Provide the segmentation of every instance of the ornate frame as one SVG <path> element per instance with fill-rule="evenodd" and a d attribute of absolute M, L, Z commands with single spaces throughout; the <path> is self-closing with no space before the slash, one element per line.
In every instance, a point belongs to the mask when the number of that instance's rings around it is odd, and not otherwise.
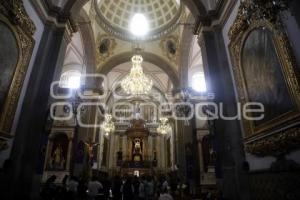
<path fill-rule="evenodd" d="M 251 1 L 247 0 L 241 3 L 236 20 L 235 21 L 229 32 L 229 36 L 230 42 L 229 46 L 230 54 L 233 66 L 233 72 L 237 88 L 237 91 L 240 103 L 244 104 L 249 101 L 248 92 L 246 86 L 246 82 L 244 78 L 241 60 L 243 47 L 245 42 L 251 31 L 260 28 L 265 28 L 270 31 L 277 55 L 288 91 L 293 102 L 293 109 L 255 128 L 253 121 L 242 120 L 245 134 L 244 138 L 246 151 L 250 153 L 262 156 L 269 155 L 278 155 L 299 147 L 300 145 L 299 128 L 290 128 L 284 131 L 278 132 L 279 128 L 285 129 L 284 125 L 300 119 L 300 92 L 299 75 L 292 49 L 290 45 L 289 40 L 285 32 L 281 20 L 276 16 L 280 13 L 272 13 L 266 18 L 262 17 L 263 9 L 252 10 Z M 288 144 L 293 141 L 293 145 Z M 250 16 L 246 14 L 251 13 Z"/>
<path fill-rule="evenodd" d="M 114 51 L 117 45 L 117 43 L 115 39 L 110 35 L 106 34 L 101 34 L 103 35 L 98 35 L 96 43 L 96 65 L 98 66 L 102 64 L 104 62 L 110 57 L 114 54 Z M 110 42 L 110 46 L 109 44 L 108 50 L 105 54 L 101 54 L 99 51 L 99 46 L 104 39 L 108 39 Z"/>
<path fill-rule="evenodd" d="M 28 65 L 30 61 L 33 49 L 35 42 L 33 38 L 33 35 L 36 29 L 35 26 L 27 14 L 23 5 L 22 0 L 0 0 L 0 21 L 6 25 L 11 30 L 14 35 L 16 39 L 19 50 L 19 56 L 15 70 L 3 107 L 1 108 L 0 119 L 0 134 L 7 137 L 11 137 L 13 133 L 10 133 L 12 124 L 14 119 L 17 106 L 19 98 L 23 83 L 27 70 Z"/>
<path fill-rule="evenodd" d="M 177 35 L 171 35 L 167 37 L 165 37 L 160 41 L 159 45 L 162 50 L 164 54 L 169 60 L 170 61 L 176 63 L 179 59 L 179 40 Z M 169 41 L 172 41 L 174 44 L 176 49 L 176 53 L 175 54 L 171 54 L 166 47 L 166 43 Z"/>

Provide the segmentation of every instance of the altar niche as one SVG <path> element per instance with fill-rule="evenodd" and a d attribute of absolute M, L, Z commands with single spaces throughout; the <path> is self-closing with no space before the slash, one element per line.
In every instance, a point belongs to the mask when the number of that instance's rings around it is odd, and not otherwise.
<path fill-rule="evenodd" d="M 149 131 L 145 126 L 145 122 L 141 119 L 136 119 L 131 122 L 131 127 L 127 129 L 126 133 L 128 140 L 127 145 L 128 143 L 128 158 L 127 162 L 143 163 L 144 161 L 148 161 L 149 159 L 149 155 L 147 154 L 151 153 L 147 151 L 148 149 L 148 143 Z"/>
<path fill-rule="evenodd" d="M 45 164 L 44 163 L 43 181 L 46 181 L 50 176 L 55 175 L 57 178 L 56 182 L 58 182 L 62 180 L 65 175 L 70 175 L 70 168 L 71 154 L 72 146 L 73 130 L 63 130 L 65 131 L 52 129 L 52 130 L 48 138 L 48 142 L 47 146 Z"/>
<path fill-rule="evenodd" d="M 140 162 L 143 161 L 143 155 L 142 157 L 143 147 L 143 140 L 140 138 L 134 138 L 132 142 L 133 143 L 132 148 L 132 161 L 136 162 Z"/>

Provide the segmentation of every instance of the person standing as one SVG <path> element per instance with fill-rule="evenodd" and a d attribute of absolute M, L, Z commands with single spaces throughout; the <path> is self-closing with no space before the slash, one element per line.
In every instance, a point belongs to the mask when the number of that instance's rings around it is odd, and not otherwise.
<path fill-rule="evenodd" d="M 76 178 L 77 177 L 72 176 L 66 185 L 67 185 L 67 187 L 68 195 L 69 199 L 74 199 L 76 197 L 78 189 L 78 186 L 79 184 Z"/>
<path fill-rule="evenodd" d="M 89 197 L 93 200 L 95 200 L 95 199 L 99 193 L 100 192 L 98 191 L 103 189 L 103 185 L 96 179 L 98 178 L 93 177 L 91 181 L 88 184 L 88 193 Z"/>
<path fill-rule="evenodd" d="M 138 194 L 139 200 L 145 200 L 146 195 L 145 194 L 145 187 L 146 181 L 145 183 L 146 180 L 144 176 L 142 176 L 140 180 L 139 189 L 139 196 Z"/>
<path fill-rule="evenodd" d="M 153 178 L 149 176 L 147 179 L 145 190 L 146 198 L 148 200 L 153 200 L 154 198 L 154 184 L 152 179 Z"/>
<path fill-rule="evenodd" d="M 125 182 L 123 186 L 123 200 L 133 200 L 134 196 L 133 193 L 134 187 L 133 189 L 132 181 L 130 177 L 128 177 Z"/>
<path fill-rule="evenodd" d="M 120 177 L 121 176 L 115 176 L 112 187 L 113 199 L 116 200 L 121 200 L 122 198 L 121 188 L 122 186 L 122 181 Z"/>
<path fill-rule="evenodd" d="M 162 191 L 160 195 L 158 200 L 173 200 L 173 197 L 169 194 L 167 189 L 166 189 L 162 190 Z"/>
<path fill-rule="evenodd" d="M 134 176 L 133 184 L 134 192 L 134 199 L 137 200 L 139 196 L 139 188 L 140 182 L 137 176 Z"/>

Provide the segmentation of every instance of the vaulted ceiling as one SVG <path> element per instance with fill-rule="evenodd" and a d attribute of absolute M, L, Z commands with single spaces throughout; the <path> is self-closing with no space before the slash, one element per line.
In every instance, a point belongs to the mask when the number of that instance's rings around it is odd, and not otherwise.
<path fill-rule="evenodd" d="M 79 24 L 89 23 L 94 37 L 91 41 L 95 42 L 95 71 L 101 73 L 105 68 L 111 85 L 118 81 L 128 73 L 131 67 L 130 60 L 136 46 L 139 46 L 143 54 L 152 55 L 156 58 L 154 63 L 153 59 L 149 59 L 143 65 L 145 73 L 149 75 L 159 89 L 163 92 L 169 91 L 174 87 L 178 87 L 182 67 L 189 69 L 194 72 L 203 70 L 201 52 L 197 43 L 197 39 L 193 37 L 193 25 L 195 22 L 188 8 L 178 0 L 90 0 L 84 6 L 80 13 L 84 12 L 86 17 L 84 22 L 79 20 Z M 82 45 L 80 39 L 84 41 L 87 36 L 83 33 L 80 35 L 74 35 L 66 53 L 64 68 L 69 69 L 71 64 L 70 60 L 76 60 L 77 69 L 80 64 L 83 66 L 82 72 L 86 71 L 84 67 L 90 67 L 84 59 L 86 53 L 91 51 L 86 51 L 90 46 Z M 131 19 L 135 13 L 143 13 L 149 21 L 150 30 L 149 37 L 144 40 L 133 39 L 127 36 L 131 34 L 128 27 Z M 182 43 L 187 35 L 194 38 L 191 44 L 188 44 L 190 47 L 189 53 L 182 52 Z M 202 4 L 208 9 L 216 5 L 217 0 Z M 125 55 L 129 56 L 126 59 L 122 58 L 122 63 L 114 61 Z M 182 62 L 184 56 L 188 56 L 188 62 Z M 116 65 L 109 65 L 109 63 L 116 63 Z M 61 1 L 62 6 L 66 1 Z M 80 52 L 80 45 L 83 49 Z M 108 64 L 110 69 L 107 71 Z"/>
<path fill-rule="evenodd" d="M 112 29 L 120 34 L 127 32 L 127 34 L 130 34 L 129 26 L 131 20 L 135 13 L 143 13 L 149 22 L 149 35 L 162 34 L 166 34 L 165 30 L 176 23 L 180 16 L 181 12 L 181 8 L 179 3 L 175 0 L 113 0 L 115 1 L 107 0 L 101 0 L 96 2 L 95 10 L 98 16 L 101 20 L 105 22 L 106 26 Z"/>

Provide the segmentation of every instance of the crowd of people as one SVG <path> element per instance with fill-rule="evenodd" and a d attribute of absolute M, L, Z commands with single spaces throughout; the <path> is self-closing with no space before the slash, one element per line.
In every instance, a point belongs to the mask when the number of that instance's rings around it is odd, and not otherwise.
<path fill-rule="evenodd" d="M 160 176 L 159 178 L 150 176 L 133 177 L 126 175 L 122 177 L 116 176 L 109 180 L 107 176 L 99 177 L 93 177 L 88 181 L 75 177 L 71 177 L 65 176 L 61 184 L 57 184 L 56 176 L 51 176 L 42 187 L 41 194 L 41 199 L 46 200 L 58 200 L 62 199 L 67 200 L 86 200 L 110 200 L 166 200 L 189 199 L 189 189 L 187 184 L 183 184 L 177 179 L 164 176 Z"/>

